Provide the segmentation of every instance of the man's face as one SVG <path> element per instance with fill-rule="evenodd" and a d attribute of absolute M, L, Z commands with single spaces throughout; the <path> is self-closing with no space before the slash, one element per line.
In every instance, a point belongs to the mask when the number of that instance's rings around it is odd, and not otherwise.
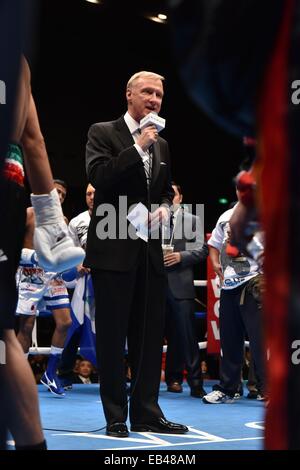
<path fill-rule="evenodd" d="M 182 201 L 182 194 L 179 193 L 177 186 L 173 185 L 172 186 L 172 187 L 175 193 L 173 200 L 174 211 L 175 210 L 178 208 Z"/>
<path fill-rule="evenodd" d="M 57 183 L 54 183 L 54 187 L 55 187 L 58 193 L 61 205 L 64 201 L 66 197 L 67 191 L 65 187 Z"/>
<path fill-rule="evenodd" d="M 163 85 L 161 80 L 157 78 L 153 78 L 139 78 L 134 81 L 130 89 L 127 89 L 126 95 L 128 104 L 128 110 L 130 115 L 138 122 L 144 117 L 151 112 L 159 113 L 161 108 L 162 100 L 164 92 L 163 91 Z"/>
<path fill-rule="evenodd" d="M 87 187 L 86 192 L 86 203 L 89 211 L 91 212 L 93 208 L 94 200 L 95 189 L 90 183 Z"/>
<path fill-rule="evenodd" d="M 89 362 L 91 361 L 83 360 L 82 360 L 79 365 L 79 375 L 80 375 L 86 378 L 89 377 L 92 371 L 92 364 Z"/>

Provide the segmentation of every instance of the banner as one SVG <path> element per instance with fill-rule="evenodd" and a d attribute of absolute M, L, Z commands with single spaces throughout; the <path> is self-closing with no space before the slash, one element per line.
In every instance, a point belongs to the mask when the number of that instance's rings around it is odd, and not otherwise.
<path fill-rule="evenodd" d="M 220 290 L 218 286 L 218 278 L 215 273 L 213 269 L 211 261 L 209 255 L 207 258 L 207 354 L 220 354 L 220 343 L 219 320 L 219 306 Z M 207 234 L 207 238 L 208 240 L 211 234 Z"/>
<path fill-rule="evenodd" d="M 71 310 L 72 324 L 68 331 L 65 347 L 67 345 L 75 331 L 79 328 L 81 329 L 80 336 L 80 354 L 86 359 L 93 363 L 94 366 L 97 366 L 96 355 L 96 345 L 95 322 L 95 306 L 92 282 L 90 273 L 85 275 L 77 280 L 71 303 Z"/>

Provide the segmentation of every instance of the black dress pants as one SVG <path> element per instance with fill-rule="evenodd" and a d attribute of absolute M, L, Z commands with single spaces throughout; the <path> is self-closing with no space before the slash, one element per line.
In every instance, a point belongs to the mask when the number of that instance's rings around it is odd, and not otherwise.
<path fill-rule="evenodd" d="M 167 296 L 166 327 L 166 337 L 168 346 L 167 350 L 166 359 L 165 380 L 168 385 L 174 382 L 183 383 L 183 372 L 185 368 L 187 372 L 187 382 L 191 388 L 195 388 L 202 387 L 203 381 L 200 366 L 200 353 L 197 340 L 194 310 L 194 299 L 176 299 L 168 287 Z"/>
<path fill-rule="evenodd" d="M 129 410 L 131 423 L 148 423 L 152 420 L 164 416 L 158 404 L 158 397 L 160 384 L 165 306 L 166 279 L 164 273 L 160 276 L 149 261 L 148 276 L 146 276 L 146 261 L 145 256 L 141 256 L 139 264 L 129 271 L 121 272 L 102 270 L 92 270 L 92 275 L 96 306 L 96 340 L 97 356 L 100 379 L 100 392 L 105 416 L 108 424 L 119 422 L 125 422 L 127 418 L 127 404 L 126 381 L 124 363 L 124 357 L 126 337 L 128 341 L 128 357 L 132 375 L 130 406 Z"/>

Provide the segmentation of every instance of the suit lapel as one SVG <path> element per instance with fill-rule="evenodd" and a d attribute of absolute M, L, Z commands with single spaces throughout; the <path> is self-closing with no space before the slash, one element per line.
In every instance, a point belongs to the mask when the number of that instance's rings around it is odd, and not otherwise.
<path fill-rule="evenodd" d="M 160 151 L 160 146 L 158 142 L 156 142 L 153 146 L 153 152 L 152 171 L 152 176 L 151 185 L 153 185 L 158 176 L 160 169 L 161 158 Z"/>
<path fill-rule="evenodd" d="M 128 148 L 134 144 L 134 140 L 130 131 L 125 121 L 123 116 L 116 121 L 117 136 L 121 143 L 124 148 Z M 146 178 L 144 168 L 142 165 L 139 169 L 139 172 L 141 176 L 141 178 L 145 180 L 145 185 L 146 183 Z"/>
<path fill-rule="evenodd" d="M 117 135 L 119 139 L 124 147 L 125 148 L 132 146 L 134 144 L 134 140 L 126 123 L 123 116 L 117 120 L 116 123 Z"/>

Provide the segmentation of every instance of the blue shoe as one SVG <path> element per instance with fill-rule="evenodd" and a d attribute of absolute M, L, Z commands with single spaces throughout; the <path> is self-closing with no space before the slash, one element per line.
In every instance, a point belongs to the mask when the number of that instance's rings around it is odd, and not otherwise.
<path fill-rule="evenodd" d="M 57 397 L 61 398 L 65 396 L 65 393 L 63 387 L 62 387 L 58 378 L 56 374 L 50 378 L 48 376 L 46 371 L 41 378 L 40 382 L 47 387 L 50 392 Z"/>

